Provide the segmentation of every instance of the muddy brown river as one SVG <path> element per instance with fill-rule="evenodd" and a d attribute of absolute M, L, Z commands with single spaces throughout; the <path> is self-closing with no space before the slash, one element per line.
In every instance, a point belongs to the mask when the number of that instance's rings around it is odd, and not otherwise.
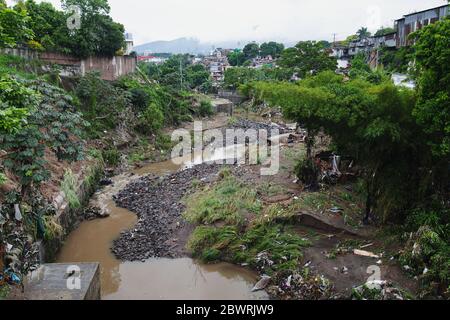
<path fill-rule="evenodd" d="M 265 292 L 250 292 L 257 280 L 256 274 L 247 269 L 226 263 L 206 265 L 190 258 L 174 259 L 150 259 L 143 262 L 127 262 L 119 261 L 110 251 L 113 241 L 119 236 L 122 231 L 130 229 L 137 223 L 137 216 L 128 210 L 116 207 L 112 196 L 125 187 L 130 181 L 146 174 L 164 175 L 181 169 L 171 161 L 148 165 L 131 173 L 126 173 L 113 178 L 114 184 L 106 187 L 95 194 L 91 201 L 91 205 L 97 206 L 111 215 L 107 218 L 84 222 L 74 231 L 70 234 L 58 257 L 57 262 L 64 263 L 89 262 L 99 262 L 101 267 L 101 277 L 102 299 L 173 299 L 177 300 L 186 299 L 202 300 L 219 299 L 268 299 Z"/>

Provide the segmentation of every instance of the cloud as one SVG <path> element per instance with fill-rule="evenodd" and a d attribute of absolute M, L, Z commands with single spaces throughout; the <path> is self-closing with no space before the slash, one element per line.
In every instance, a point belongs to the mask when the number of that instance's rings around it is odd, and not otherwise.
<path fill-rule="evenodd" d="M 242 41 L 254 40 L 259 41 L 271 39 L 282 41 L 294 41 L 312 39 L 320 39 L 331 40 L 336 32 L 338 41 L 353 33 L 361 26 L 369 26 L 372 30 L 380 26 L 392 26 L 394 20 L 399 18 L 404 14 L 445 4 L 445 0 L 352 0 L 341 1 L 333 0 L 220 0 L 109 0 L 112 9 L 111 14 L 115 20 L 124 24 L 128 32 L 133 33 L 136 44 L 158 40 L 169 40 L 182 37 L 193 37 L 205 41 L 225 41 L 229 40 Z M 55 4 L 59 0 L 49 0 Z"/>

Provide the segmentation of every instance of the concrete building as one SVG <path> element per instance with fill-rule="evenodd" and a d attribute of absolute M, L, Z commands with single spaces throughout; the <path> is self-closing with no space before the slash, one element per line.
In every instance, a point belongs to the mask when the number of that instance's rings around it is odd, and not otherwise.
<path fill-rule="evenodd" d="M 125 55 L 130 55 L 133 50 L 134 44 L 133 37 L 131 33 L 125 33 L 125 51 Z"/>
<path fill-rule="evenodd" d="M 412 44 L 408 37 L 412 33 L 422 28 L 423 27 L 441 20 L 449 14 L 449 5 L 445 5 L 438 7 L 413 13 L 406 15 L 402 18 L 395 21 L 395 28 L 397 33 L 396 38 L 396 45 L 398 48 L 408 46 Z"/>

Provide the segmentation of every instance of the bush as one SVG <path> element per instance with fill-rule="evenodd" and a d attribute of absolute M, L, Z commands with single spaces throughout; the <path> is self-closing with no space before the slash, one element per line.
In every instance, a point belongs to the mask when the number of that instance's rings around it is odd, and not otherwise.
<path fill-rule="evenodd" d="M 198 112 L 201 117 L 208 117 L 212 115 L 214 113 L 212 104 L 210 101 L 206 100 L 202 100 L 200 103 L 199 109 Z"/>
<path fill-rule="evenodd" d="M 119 164 L 120 160 L 120 152 L 114 147 L 115 148 L 107 149 L 102 151 L 102 155 L 103 159 L 107 165 L 113 166 L 117 166 Z"/>

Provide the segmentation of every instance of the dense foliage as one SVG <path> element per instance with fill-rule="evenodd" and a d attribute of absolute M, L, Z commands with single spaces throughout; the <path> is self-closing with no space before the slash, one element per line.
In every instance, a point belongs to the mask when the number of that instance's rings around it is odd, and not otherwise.
<path fill-rule="evenodd" d="M 157 81 L 160 84 L 164 86 L 169 87 L 175 90 L 197 90 L 201 92 L 206 93 L 210 90 L 212 85 L 209 72 L 202 64 L 193 64 L 193 58 L 189 55 L 185 55 L 172 55 L 167 61 L 161 65 L 151 63 L 141 64 L 140 68 L 145 72 L 149 79 Z"/>
<path fill-rule="evenodd" d="M 305 76 L 323 71 L 330 70 L 334 71 L 337 67 L 337 62 L 336 58 L 331 57 L 325 49 L 325 46 L 323 42 L 309 41 L 303 41 L 298 43 L 295 47 L 284 50 L 282 54 L 279 63 L 281 67 L 292 69 L 300 78 L 304 78 Z"/>
<path fill-rule="evenodd" d="M 0 134 L 0 149 L 6 151 L 6 155 L 3 160 L 3 165 L 18 178 L 22 187 L 22 195 L 26 194 L 34 184 L 39 184 L 48 178 L 49 173 L 45 166 L 44 156 L 45 148 L 49 148 L 57 157 L 59 161 L 66 160 L 72 161 L 79 160 L 82 156 L 82 145 L 80 139 L 81 129 L 85 124 L 80 114 L 76 112 L 72 102 L 72 97 L 68 95 L 61 89 L 52 86 L 40 80 L 26 81 L 3 75 L 0 79 L 0 85 L 2 89 L 0 95 L 0 104 L 2 111 L 14 115 L 7 118 Z"/>
<path fill-rule="evenodd" d="M 66 0 L 61 3 L 66 11 L 60 11 L 54 8 L 51 3 L 43 2 L 37 3 L 33 0 L 19 1 L 12 9 L 0 4 L 0 47 L 6 47 L 27 46 L 33 49 L 55 51 L 70 54 L 81 57 L 86 57 L 91 55 L 106 56 L 112 56 L 118 53 L 124 46 L 124 26 L 113 21 L 109 14 L 110 9 L 107 0 Z M 80 18 L 75 15 L 79 13 L 72 11 L 73 6 L 80 7 Z M 79 28 L 69 28 L 70 24 L 75 22 L 80 21 Z"/>

